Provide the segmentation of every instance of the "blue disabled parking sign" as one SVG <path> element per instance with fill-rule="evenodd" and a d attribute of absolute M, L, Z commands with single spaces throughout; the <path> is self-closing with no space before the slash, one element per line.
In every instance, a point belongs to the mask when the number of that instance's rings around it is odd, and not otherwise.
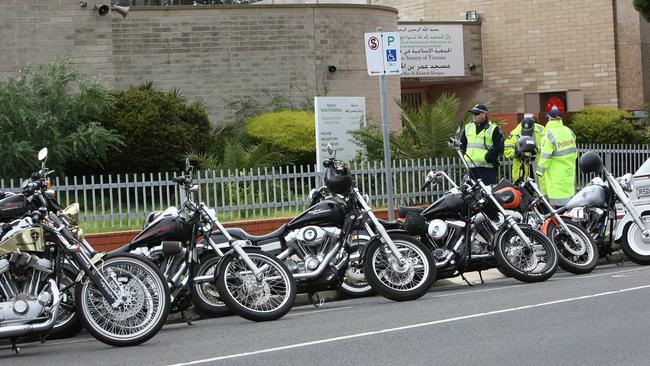
<path fill-rule="evenodd" d="M 385 51 L 387 52 L 386 57 L 387 62 L 397 62 L 397 50 L 395 49 L 389 49 Z"/>

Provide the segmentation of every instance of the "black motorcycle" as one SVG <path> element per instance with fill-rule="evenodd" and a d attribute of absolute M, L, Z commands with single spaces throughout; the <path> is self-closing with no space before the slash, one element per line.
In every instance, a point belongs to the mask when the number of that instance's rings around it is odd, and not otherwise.
<path fill-rule="evenodd" d="M 356 182 L 343 162 L 336 160 L 334 150 L 329 146 L 330 156 L 322 165 L 326 168 L 325 185 L 332 196 L 316 203 L 290 222 L 271 233 L 261 236 L 253 236 L 240 229 L 227 229 L 233 237 L 248 240 L 254 244 L 275 253 L 287 265 L 297 282 L 299 291 L 312 294 L 318 291 L 340 288 L 350 264 L 350 257 L 359 247 L 354 244 L 354 233 L 361 225 L 371 237 L 362 248 L 359 258 L 363 264 L 363 273 L 374 290 L 383 296 L 393 300 L 400 301 L 417 299 L 427 292 L 436 277 L 436 269 L 429 250 L 419 241 L 401 232 L 394 232 L 385 230 L 356 186 Z M 215 241 L 221 240 L 215 236 Z"/>
<path fill-rule="evenodd" d="M 76 313 L 87 331 L 100 341 L 115 346 L 128 346 L 140 344 L 154 336 L 165 322 L 169 309 L 169 292 L 161 273 L 150 262 L 129 254 L 98 255 L 79 233 L 70 231 L 71 220 L 78 220 L 78 207 L 72 206 L 64 210 L 47 191 L 47 176 L 53 172 L 44 167 L 48 149 L 43 149 L 39 154 L 39 160 L 43 161 L 42 169 L 22 185 L 22 194 L 13 195 L 12 203 L 0 202 L 1 211 L 15 215 L 20 214 L 21 218 L 3 225 L 0 243 L 0 308 L 2 312 L 0 323 L 0 338 L 8 338 L 14 341 L 14 350 L 18 351 L 14 340 L 19 336 L 46 333 L 53 327 L 58 318 L 61 307 L 62 295 L 73 287 Z M 79 270 L 79 274 L 72 282 L 64 270 L 66 263 L 73 263 Z"/>
<path fill-rule="evenodd" d="M 118 250 L 145 256 L 154 262 L 164 274 L 171 292 L 173 311 L 181 311 L 194 304 L 198 310 L 212 316 L 221 315 L 230 310 L 245 318 L 256 321 L 264 321 L 278 319 L 287 313 L 294 304 L 296 293 L 295 282 L 282 262 L 243 240 L 236 240 L 229 235 L 217 218 L 214 209 L 210 209 L 203 203 L 195 203 L 193 197 L 200 187 L 193 184 L 191 173 L 194 168 L 186 161 L 186 170 L 190 174 L 173 178 L 185 195 L 181 209 L 171 207 L 162 212 L 149 215 L 146 221 L 144 230 L 129 243 Z M 218 246 L 210 237 L 213 231 L 224 233 L 227 245 L 222 241 Z"/>
<path fill-rule="evenodd" d="M 461 186 L 457 185 L 445 172 L 430 172 L 422 189 L 446 179 L 452 188 L 439 199 L 425 209 L 401 207 L 398 211 L 398 216 L 406 219 L 402 222 L 385 222 L 385 226 L 395 229 L 401 229 L 418 238 L 429 246 L 433 253 L 440 278 L 463 276 L 464 272 L 485 270 L 497 267 L 505 274 L 524 282 L 537 282 L 546 280 L 554 274 L 558 264 L 557 254 L 553 245 L 547 237 L 527 224 L 519 223 L 501 206 L 500 202 L 510 199 L 509 192 L 499 194 L 493 192 L 492 187 L 486 185 L 479 179 L 473 179 L 469 174 L 465 174 Z M 450 139 L 450 146 L 456 149 L 461 160 L 469 173 L 469 167 L 456 139 Z"/>

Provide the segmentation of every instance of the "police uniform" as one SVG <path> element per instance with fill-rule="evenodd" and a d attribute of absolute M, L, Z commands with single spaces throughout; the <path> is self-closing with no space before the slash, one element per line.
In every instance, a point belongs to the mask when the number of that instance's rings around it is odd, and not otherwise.
<path fill-rule="evenodd" d="M 530 176 L 531 172 L 529 172 L 527 166 L 522 166 L 522 162 L 517 157 L 515 151 L 516 142 L 523 136 L 529 136 L 535 139 L 537 149 L 537 153 L 535 161 L 536 165 L 539 161 L 540 157 L 539 150 L 541 146 L 541 141 L 543 134 L 544 126 L 536 123 L 534 121 L 531 117 L 525 117 L 522 121 L 516 128 L 511 131 L 510 135 L 506 140 L 504 146 L 504 158 L 513 160 L 512 175 L 512 180 L 516 182 L 521 179 L 524 180 Z M 543 192 L 545 190 L 544 181 L 540 180 L 540 188 Z"/>
<path fill-rule="evenodd" d="M 475 115 L 486 114 L 485 119 L 479 123 L 471 122 L 466 125 L 461 138 L 461 149 L 465 154 L 465 158 L 470 166 L 470 174 L 475 178 L 480 178 L 486 184 L 495 184 L 497 180 L 497 169 L 499 156 L 503 153 L 504 147 L 503 136 L 499 127 L 487 119 L 487 107 L 481 104 L 476 104 L 469 112 Z"/>

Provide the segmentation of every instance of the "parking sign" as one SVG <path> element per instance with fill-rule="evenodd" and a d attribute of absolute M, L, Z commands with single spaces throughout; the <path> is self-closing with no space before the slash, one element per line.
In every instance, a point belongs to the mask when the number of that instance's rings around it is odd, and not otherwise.
<path fill-rule="evenodd" d="M 365 45 L 367 65 L 369 75 L 401 75 L 400 32 L 373 32 L 371 33 L 365 33 Z"/>

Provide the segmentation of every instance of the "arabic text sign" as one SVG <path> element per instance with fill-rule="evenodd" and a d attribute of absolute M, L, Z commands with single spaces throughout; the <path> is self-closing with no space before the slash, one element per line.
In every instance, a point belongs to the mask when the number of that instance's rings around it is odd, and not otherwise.
<path fill-rule="evenodd" d="M 323 161 L 329 156 L 327 146 L 329 143 L 337 152 L 336 158 L 343 161 L 348 161 L 354 158 L 359 147 L 351 141 L 351 136 L 349 131 L 359 129 L 362 123 L 365 124 L 365 97 L 315 97 L 314 104 L 315 108 L 316 128 L 316 152 L 317 164 L 319 172 Z"/>
<path fill-rule="evenodd" d="M 461 24 L 404 24 L 399 26 L 401 37 L 401 47 L 402 77 L 432 77 L 465 76 L 465 70 L 463 44 L 463 29 Z"/>
<path fill-rule="evenodd" d="M 375 32 L 373 33 L 365 33 L 365 45 L 368 75 L 399 75 L 401 72 L 400 32 Z"/>

